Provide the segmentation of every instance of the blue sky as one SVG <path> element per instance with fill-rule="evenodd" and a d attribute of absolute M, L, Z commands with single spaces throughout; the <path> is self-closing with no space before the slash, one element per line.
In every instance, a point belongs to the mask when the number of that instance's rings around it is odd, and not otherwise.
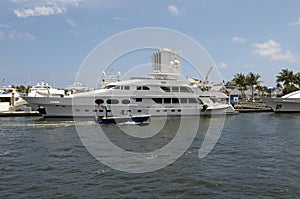
<path fill-rule="evenodd" d="M 159 27 L 172 29 L 183 33 L 191 37 L 204 47 L 217 65 L 225 82 L 231 80 L 234 74 L 254 72 L 261 75 L 262 84 L 268 86 L 275 85 L 276 76 L 284 67 L 300 73 L 300 1 L 296 0 L 209 0 L 153 0 L 149 1 L 137 0 L 6 0 L 0 2 L 0 79 L 5 78 L 7 84 L 34 84 L 43 80 L 58 87 L 64 87 L 73 83 L 76 73 L 84 59 L 95 46 L 114 34 L 134 28 L 151 27 Z M 146 64 L 151 61 L 151 51 L 143 58 Z"/>

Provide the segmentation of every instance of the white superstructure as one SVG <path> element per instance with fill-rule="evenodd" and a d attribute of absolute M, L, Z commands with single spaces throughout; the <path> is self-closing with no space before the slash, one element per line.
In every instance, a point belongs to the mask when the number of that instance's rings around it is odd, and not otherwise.
<path fill-rule="evenodd" d="M 134 115 L 148 114 L 152 116 L 200 115 L 215 114 L 226 114 L 226 109 L 230 106 L 227 104 L 215 103 L 207 97 L 201 98 L 202 91 L 188 80 L 181 77 L 181 65 L 180 61 L 181 57 L 180 52 L 170 49 L 165 49 L 154 52 L 152 59 L 152 72 L 148 78 L 132 78 L 128 80 L 122 80 L 107 84 L 104 88 L 88 92 L 75 94 L 71 96 L 38 98 L 32 97 L 24 98 L 33 106 L 39 107 L 40 112 L 46 117 L 74 117 L 117 116 L 128 112 Z"/>
<path fill-rule="evenodd" d="M 43 81 L 40 83 L 38 83 L 34 86 L 29 89 L 28 96 L 31 97 L 46 97 L 61 96 L 65 95 L 65 91 L 64 90 L 52 88 L 52 87 Z"/>
<path fill-rule="evenodd" d="M 300 112 L 300 91 L 296 91 L 279 98 L 273 98 L 267 97 L 269 98 L 263 98 L 264 102 L 275 112 L 279 113 L 280 112 Z"/>

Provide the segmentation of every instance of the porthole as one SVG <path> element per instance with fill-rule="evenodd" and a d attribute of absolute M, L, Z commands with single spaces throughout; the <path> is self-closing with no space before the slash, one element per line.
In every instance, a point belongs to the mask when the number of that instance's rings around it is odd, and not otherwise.
<path fill-rule="evenodd" d="M 96 98 L 95 103 L 99 105 L 99 104 L 103 104 L 104 102 L 104 100 L 102 99 L 97 99 Z"/>
<path fill-rule="evenodd" d="M 107 102 L 107 104 L 118 104 L 120 102 L 116 99 L 109 99 L 105 102 Z"/>
<path fill-rule="evenodd" d="M 126 99 L 123 99 L 122 102 L 122 104 L 130 104 L 130 100 Z"/>

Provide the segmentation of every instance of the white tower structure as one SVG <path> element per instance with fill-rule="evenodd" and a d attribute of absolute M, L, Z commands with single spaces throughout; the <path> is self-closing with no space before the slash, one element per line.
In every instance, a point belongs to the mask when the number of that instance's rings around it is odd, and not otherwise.
<path fill-rule="evenodd" d="M 152 68 L 153 72 L 152 75 L 153 75 L 157 78 L 172 78 L 172 79 L 181 77 L 181 53 L 180 51 L 176 51 L 172 49 L 165 48 L 165 49 L 155 51 L 152 56 Z"/>

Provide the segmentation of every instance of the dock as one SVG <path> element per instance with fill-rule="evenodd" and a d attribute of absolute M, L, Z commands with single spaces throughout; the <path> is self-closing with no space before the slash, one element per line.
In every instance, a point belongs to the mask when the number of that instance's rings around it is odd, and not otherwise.
<path fill-rule="evenodd" d="M 37 111 L 9 111 L 5 112 L 0 112 L 0 117 L 16 117 L 31 116 L 41 116 L 41 114 Z"/>
<path fill-rule="evenodd" d="M 234 105 L 235 110 L 241 113 L 258 112 L 270 112 L 273 110 L 264 103 L 260 102 L 259 103 L 255 102 L 244 102 L 236 105 Z"/>

